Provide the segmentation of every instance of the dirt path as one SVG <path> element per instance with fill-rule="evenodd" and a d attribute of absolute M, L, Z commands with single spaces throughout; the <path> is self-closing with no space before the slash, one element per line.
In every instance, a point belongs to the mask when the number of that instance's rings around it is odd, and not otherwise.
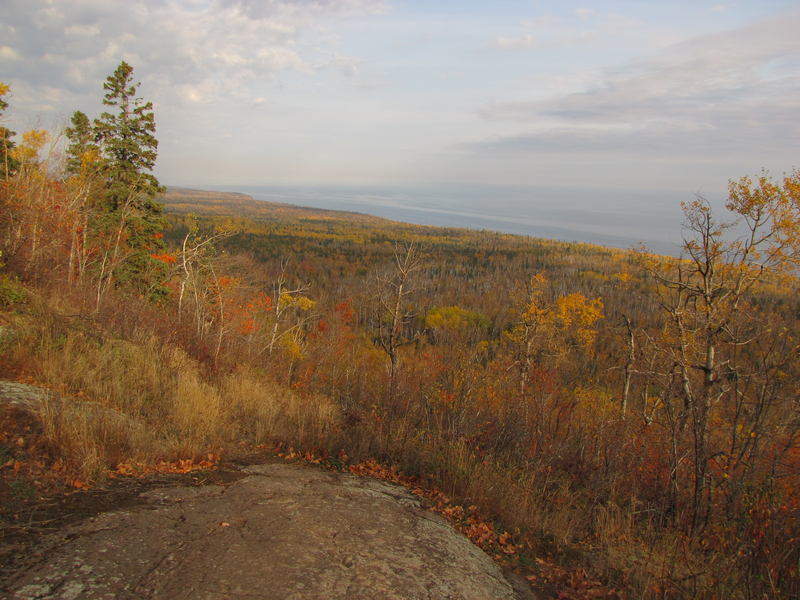
<path fill-rule="evenodd" d="M 380 481 L 289 464 L 263 464 L 242 468 L 241 479 L 225 485 L 157 487 L 138 495 L 139 503 L 122 510 L 106 512 L 42 536 L 11 573 L 7 573 L 2 597 L 12 599 L 78 598 L 315 599 L 399 598 L 408 599 L 507 599 L 534 598 L 523 582 L 506 577 L 491 559 L 439 517 L 421 509 L 418 499 L 404 488 Z"/>

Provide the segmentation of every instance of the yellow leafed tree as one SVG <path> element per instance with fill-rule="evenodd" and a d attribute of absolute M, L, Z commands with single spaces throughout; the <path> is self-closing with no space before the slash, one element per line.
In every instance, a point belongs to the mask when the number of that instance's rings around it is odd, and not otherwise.
<path fill-rule="evenodd" d="M 523 396 L 526 390 L 530 371 L 534 365 L 545 366 L 544 363 L 555 366 L 572 351 L 585 351 L 591 349 L 596 339 L 597 331 L 593 326 L 602 318 L 603 304 L 600 298 L 590 300 L 583 294 L 578 292 L 553 299 L 549 297 L 550 286 L 546 277 L 542 272 L 532 277 L 516 303 L 521 313 L 521 318 L 508 335 L 508 339 L 516 349 L 517 355 L 516 365 L 520 373 L 520 391 Z"/>
<path fill-rule="evenodd" d="M 771 452 L 778 466 L 781 456 L 800 443 L 800 420 L 793 408 L 798 392 L 796 378 L 785 375 L 798 372 L 798 344 L 783 333 L 782 320 L 788 318 L 771 303 L 759 303 L 758 298 L 763 283 L 771 283 L 779 293 L 800 267 L 800 172 L 795 171 L 776 183 L 766 173 L 754 181 L 748 177 L 729 184 L 728 208 L 734 220 L 719 222 L 704 197 L 684 204 L 684 241 L 680 258 L 657 257 L 642 249 L 638 255 L 641 269 L 656 285 L 666 324 L 659 336 L 641 334 L 644 350 L 637 355 L 646 389 L 660 390 L 656 403 L 673 435 L 672 480 L 667 496 L 671 515 L 685 515 L 690 529 L 703 527 L 710 521 L 717 497 L 724 497 L 730 511 L 737 503 L 746 486 L 753 486 L 753 464 Z M 691 482 L 692 496 L 683 506 L 677 492 L 683 475 Z M 727 472 L 722 480 L 714 481 L 711 463 Z M 741 437 L 742 426 L 750 434 Z M 691 471 L 682 475 L 689 464 Z"/>

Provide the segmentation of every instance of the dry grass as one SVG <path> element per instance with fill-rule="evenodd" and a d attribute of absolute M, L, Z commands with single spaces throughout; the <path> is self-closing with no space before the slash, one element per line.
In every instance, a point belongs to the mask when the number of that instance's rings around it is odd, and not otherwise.
<path fill-rule="evenodd" d="M 324 398 L 297 394 L 269 381 L 265 376 L 245 367 L 228 374 L 210 373 L 183 350 L 152 335 L 126 340 L 90 332 L 83 322 L 58 317 L 49 306 L 49 318 L 19 320 L 13 325 L 17 334 L 5 341 L 2 353 L 7 372 L 34 373 L 36 382 L 54 391 L 44 401 L 39 415 L 47 438 L 71 462 L 86 481 L 96 480 L 119 463 L 191 458 L 242 440 L 257 443 L 278 441 L 299 447 L 318 447 L 328 445 L 337 428 L 340 414 L 335 404 Z"/>
<path fill-rule="evenodd" d="M 72 399 L 57 399 L 50 396 L 44 398 L 38 416 L 42 424 L 43 434 L 51 445 L 59 449 L 60 454 L 70 461 L 83 481 L 95 481 L 102 478 L 108 470 L 123 462 L 151 462 L 164 450 L 141 422 L 91 402 L 84 402 Z"/>
<path fill-rule="evenodd" d="M 259 444 L 280 442 L 304 450 L 320 448 L 334 455 L 341 448 L 353 459 L 373 457 L 428 480 L 467 505 L 477 504 L 481 512 L 530 544 L 536 554 L 585 564 L 593 573 L 627 590 L 629 598 L 685 598 L 742 597 L 743 583 L 735 580 L 736 566 L 708 561 L 705 552 L 679 533 L 661 531 L 646 518 L 646 511 L 622 492 L 618 499 L 612 489 L 602 500 L 587 497 L 587 485 L 579 485 L 564 472 L 533 461 L 522 463 L 477 453 L 474 445 L 445 431 L 421 427 L 411 411 L 380 419 L 366 407 L 356 407 L 356 413 L 343 414 L 338 404 L 320 396 L 299 394 L 275 383 L 258 370 L 244 365 L 221 372 L 205 366 L 177 345 L 142 327 L 122 338 L 96 322 L 58 316 L 78 312 L 61 297 L 57 305 L 37 306 L 38 318 L 7 317 L 14 334 L 0 338 L 0 356 L 7 373 L 32 373 L 37 382 L 55 391 L 44 401 L 40 414 L 45 436 L 87 481 L 98 480 L 118 464 L 195 457 L 243 441 Z"/>
<path fill-rule="evenodd" d="M 722 556 L 711 560 L 695 540 L 677 532 L 663 530 L 647 519 L 640 503 L 625 497 L 589 501 L 584 490 L 564 474 L 556 474 L 536 463 L 526 466 L 476 456 L 474 448 L 465 442 L 446 443 L 437 435 L 422 435 L 408 422 L 402 419 L 374 432 L 370 450 L 387 458 L 395 457 L 404 472 L 427 478 L 466 506 L 476 504 L 483 514 L 528 543 L 536 555 L 549 557 L 557 563 L 563 562 L 584 567 L 591 575 L 625 591 L 625 598 L 649 599 L 708 598 L 744 598 L 742 582 L 736 580 L 737 569 L 731 564 L 722 564 Z"/>

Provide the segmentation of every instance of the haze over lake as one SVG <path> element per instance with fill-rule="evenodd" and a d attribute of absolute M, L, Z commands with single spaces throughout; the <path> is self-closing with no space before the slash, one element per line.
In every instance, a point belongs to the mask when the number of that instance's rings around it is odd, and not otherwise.
<path fill-rule="evenodd" d="M 416 224 L 491 230 L 537 237 L 596 244 L 616 248 L 629 248 L 643 241 L 654 253 L 675 255 L 680 249 L 682 216 L 680 201 L 692 201 L 696 196 L 690 191 L 596 189 L 532 186 L 445 184 L 425 185 L 302 186 L 252 185 L 202 187 L 206 189 L 244 193 L 257 199 L 315 208 L 358 212 Z M 718 216 L 723 216 L 724 196 L 720 194 L 703 194 L 712 204 Z"/>

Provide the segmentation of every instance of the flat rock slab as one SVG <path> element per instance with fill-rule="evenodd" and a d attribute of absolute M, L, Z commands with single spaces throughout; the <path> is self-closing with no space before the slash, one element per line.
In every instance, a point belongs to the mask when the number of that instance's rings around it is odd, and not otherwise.
<path fill-rule="evenodd" d="M 373 479 L 320 471 L 289 464 L 269 464 L 247 467 L 248 476 L 226 487 L 219 486 L 162 488 L 145 493 L 148 502 L 125 511 L 106 513 L 55 534 L 46 552 L 5 590 L 4 599 L 119 599 L 132 598 L 173 599 L 394 599 L 505 599 L 524 598 L 489 557 L 439 517 L 421 509 L 417 498 L 404 488 Z"/>
<path fill-rule="evenodd" d="M 0 380 L 0 405 L 9 405 L 25 409 L 31 410 L 35 412 L 41 409 L 44 398 L 48 397 L 50 393 L 46 390 L 36 386 L 8 381 Z M 0 339 L 2 339 L 2 329 L 0 329 Z"/>

